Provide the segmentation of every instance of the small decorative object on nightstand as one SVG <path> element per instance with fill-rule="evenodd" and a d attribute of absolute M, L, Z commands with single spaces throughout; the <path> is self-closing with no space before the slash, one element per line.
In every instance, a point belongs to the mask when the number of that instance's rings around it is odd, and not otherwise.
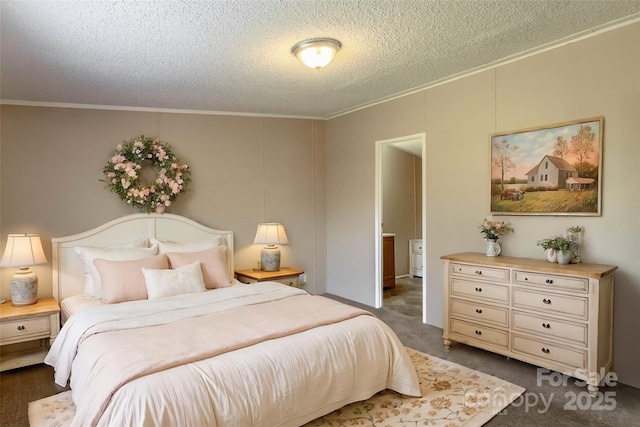
<path fill-rule="evenodd" d="M 58 334 L 60 327 L 59 313 L 60 309 L 54 298 L 42 298 L 32 305 L 18 307 L 7 304 L 0 305 L 0 346 L 20 344 L 9 349 L 3 348 L 0 357 L 0 371 L 36 364 L 43 362 L 49 347 Z"/>
<path fill-rule="evenodd" d="M 258 226 L 254 242 L 254 244 L 267 244 L 261 251 L 261 269 L 268 272 L 277 271 L 280 269 L 280 250 L 276 245 L 290 244 L 283 225 L 276 223 L 261 223 Z"/>
<path fill-rule="evenodd" d="M 268 281 L 274 281 L 282 283 L 289 286 L 299 288 L 300 286 L 299 276 L 305 271 L 296 269 L 283 267 L 283 268 L 276 272 L 261 271 L 261 270 L 256 271 L 251 269 L 235 271 L 236 278 L 241 282 L 245 284 Z"/>
<path fill-rule="evenodd" d="M 35 265 L 47 263 L 39 236 L 35 234 L 9 234 L 5 251 L 0 263 L 0 267 L 18 267 L 19 271 L 14 274 L 11 279 L 11 291 L 12 305 L 17 306 L 23 306 L 35 304 L 37 300 L 38 284 L 36 274 L 29 269 L 29 267 Z"/>

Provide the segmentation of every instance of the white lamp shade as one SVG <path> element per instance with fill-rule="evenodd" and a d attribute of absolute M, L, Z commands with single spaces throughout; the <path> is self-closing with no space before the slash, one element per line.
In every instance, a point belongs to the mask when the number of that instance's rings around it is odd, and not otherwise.
<path fill-rule="evenodd" d="M 0 267 L 25 267 L 48 263 L 43 250 L 40 237 L 36 234 L 9 234 L 4 254 L 0 262 Z"/>
<path fill-rule="evenodd" d="M 277 245 L 290 244 L 288 239 L 283 225 L 278 223 L 262 223 L 258 225 L 256 235 L 254 240 L 254 244 L 262 244 Z"/>
<path fill-rule="evenodd" d="M 292 48 L 292 53 L 305 65 L 310 68 L 319 69 L 324 67 L 332 61 L 335 55 L 341 47 L 341 43 L 337 40 L 324 38 L 326 39 L 316 39 L 304 41 L 297 44 Z"/>

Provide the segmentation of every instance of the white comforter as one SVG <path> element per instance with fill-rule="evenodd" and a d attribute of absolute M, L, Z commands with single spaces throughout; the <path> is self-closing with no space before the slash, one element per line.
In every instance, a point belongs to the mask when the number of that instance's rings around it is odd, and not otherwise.
<path fill-rule="evenodd" d="M 393 332 L 383 323 L 372 316 L 364 315 L 333 324 L 322 326 L 285 337 L 272 339 L 204 359 L 133 379 L 115 391 L 96 425 L 261 426 L 300 425 L 352 402 L 365 399 L 387 387 L 404 394 L 420 395 L 418 380 L 409 358 Z M 74 401 L 80 414 L 95 405 L 94 359 L 83 356 L 83 343 L 98 333 L 177 322 L 188 317 L 199 317 L 211 313 L 229 311 L 242 306 L 289 299 L 295 304 L 297 295 L 306 295 L 303 291 L 273 283 L 262 283 L 251 285 L 240 285 L 208 292 L 161 299 L 95 307 L 71 317 L 52 346 L 45 362 L 55 367 L 57 384 L 66 385 L 70 375 Z M 118 359 L 117 347 L 111 357 Z M 226 328 L 223 323 L 210 328 Z"/>

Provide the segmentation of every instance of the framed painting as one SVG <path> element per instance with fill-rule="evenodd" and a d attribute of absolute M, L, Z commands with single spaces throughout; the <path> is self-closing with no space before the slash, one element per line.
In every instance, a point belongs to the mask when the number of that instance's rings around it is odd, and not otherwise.
<path fill-rule="evenodd" d="M 586 119 L 515 131 L 494 133 L 490 136 L 491 152 L 491 215 L 552 215 L 597 216 L 601 215 L 601 202 L 602 152 L 604 117 L 595 117 Z"/>

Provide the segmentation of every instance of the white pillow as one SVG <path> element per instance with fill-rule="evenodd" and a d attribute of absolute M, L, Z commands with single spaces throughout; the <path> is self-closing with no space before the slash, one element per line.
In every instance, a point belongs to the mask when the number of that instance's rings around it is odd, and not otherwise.
<path fill-rule="evenodd" d="M 202 292 L 206 290 L 200 263 L 197 261 L 190 264 L 185 265 L 176 269 L 156 269 L 142 268 L 149 300 L 170 296 L 189 293 Z"/>
<path fill-rule="evenodd" d="M 213 237 L 213 238 L 205 240 L 186 242 L 179 243 L 153 238 L 150 239 L 152 245 L 157 245 L 160 253 L 171 252 L 175 253 L 192 252 L 197 252 L 213 248 L 219 246 L 219 237 Z"/>
<path fill-rule="evenodd" d="M 158 249 L 156 245 L 150 248 L 134 247 L 111 247 L 103 248 L 76 246 L 75 251 L 83 262 L 85 277 L 84 295 L 96 298 L 101 298 L 101 281 L 100 276 L 93 263 L 94 259 L 98 258 L 113 261 L 123 261 L 140 259 L 156 255 Z"/>

